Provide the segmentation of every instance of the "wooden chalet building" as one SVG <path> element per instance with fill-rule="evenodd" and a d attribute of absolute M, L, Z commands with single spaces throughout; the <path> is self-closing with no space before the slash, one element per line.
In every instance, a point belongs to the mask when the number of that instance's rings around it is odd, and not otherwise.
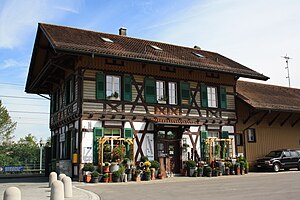
<path fill-rule="evenodd" d="M 199 160 L 204 158 L 201 152 L 201 140 L 208 138 L 234 138 L 235 126 L 237 120 L 235 99 L 236 87 L 236 82 L 239 77 L 245 77 L 254 79 L 267 80 L 267 77 L 217 53 L 202 50 L 198 47 L 191 48 L 134 38 L 126 36 L 126 29 L 119 29 L 119 35 L 103 33 L 47 24 L 39 24 L 36 37 L 26 87 L 26 92 L 50 96 L 51 102 L 50 124 L 52 143 L 52 163 L 56 171 L 63 172 L 77 178 L 84 163 L 98 163 L 98 138 L 109 138 L 107 142 L 111 144 L 111 148 L 120 143 L 112 138 L 134 138 L 134 144 L 130 147 L 133 151 L 132 157 L 136 162 L 143 156 L 147 156 L 151 160 L 161 157 L 170 157 L 171 171 L 177 174 L 183 166 L 183 161 L 188 159 Z M 71 160 L 73 154 L 78 155 L 78 159 Z M 235 147 L 231 149 L 233 157 Z"/>
<path fill-rule="evenodd" d="M 250 166 L 253 166 L 256 159 L 265 155 L 272 150 L 283 149 L 300 149 L 300 89 L 297 89 L 257 83 L 238 81 L 237 84 L 237 108 L 238 122 L 236 126 L 236 137 L 237 153 L 245 155 L 249 161 Z"/>

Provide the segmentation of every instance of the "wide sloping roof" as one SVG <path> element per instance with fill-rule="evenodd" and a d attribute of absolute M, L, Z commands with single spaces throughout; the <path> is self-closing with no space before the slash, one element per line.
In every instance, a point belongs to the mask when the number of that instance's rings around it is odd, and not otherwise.
<path fill-rule="evenodd" d="M 233 74 L 239 77 L 245 77 L 263 80 L 267 80 L 267 77 L 217 53 L 202 50 L 195 48 L 191 48 L 140 39 L 130 37 L 98 32 L 91 31 L 61 26 L 46 24 L 39 24 L 39 26 L 48 39 L 52 46 L 57 51 L 69 51 L 75 53 L 100 55 L 101 56 L 108 56 L 127 59 L 139 60 L 149 62 L 153 62 L 173 65 L 204 70 L 228 73 Z M 150 46 L 153 45 L 163 49 L 161 50 L 157 50 Z M 113 42 L 104 41 L 103 38 L 107 38 L 113 41 Z M 194 54 L 195 53 L 201 54 L 204 58 L 199 57 Z"/>
<path fill-rule="evenodd" d="M 253 107 L 257 109 L 265 109 L 270 110 L 281 111 L 300 112 L 300 89 L 291 88 L 279 86 L 257 83 L 241 81 L 237 81 L 237 85 L 236 90 L 238 94 L 238 97 Z"/>

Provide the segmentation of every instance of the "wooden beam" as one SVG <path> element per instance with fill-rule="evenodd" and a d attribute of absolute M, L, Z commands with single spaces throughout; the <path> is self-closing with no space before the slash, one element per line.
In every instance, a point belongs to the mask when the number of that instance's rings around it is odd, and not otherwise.
<path fill-rule="evenodd" d="M 292 128 L 293 127 L 300 121 L 300 116 L 296 121 L 291 124 Z"/>
<path fill-rule="evenodd" d="M 269 122 L 269 126 L 271 126 L 276 120 L 277 118 L 278 120 L 278 116 L 279 117 L 281 113 L 280 112 Z"/>
<path fill-rule="evenodd" d="M 261 119 L 257 121 L 256 124 L 257 125 L 259 125 L 267 115 L 269 112 L 270 111 L 265 112 L 264 115 L 260 118 Z"/>
<path fill-rule="evenodd" d="M 293 114 L 292 112 L 280 125 L 281 126 L 282 126 L 290 119 Z"/>
<path fill-rule="evenodd" d="M 251 117 L 255 116 L 258 112 L 254 111 L 255 112 L 251 112 L 247 118 L 243 121 L 243 124 L 246 124 L 251 118 Z"/>

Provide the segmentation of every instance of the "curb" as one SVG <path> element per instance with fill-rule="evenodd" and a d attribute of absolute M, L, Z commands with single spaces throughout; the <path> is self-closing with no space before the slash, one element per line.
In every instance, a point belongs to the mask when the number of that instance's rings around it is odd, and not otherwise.
<path fill-rule="evenodd" d="M 100 197 L 96 194 L 93 192 L 83 189 L 79 188 L 75 186 L 73 186 L 74 188 L 80 191 L 84 192 L 88 194 L 88 200 L 100 200 Z"/>

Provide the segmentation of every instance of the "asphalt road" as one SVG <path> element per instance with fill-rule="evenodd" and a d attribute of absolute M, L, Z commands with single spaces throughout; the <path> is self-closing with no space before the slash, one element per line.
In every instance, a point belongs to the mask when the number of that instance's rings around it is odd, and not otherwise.
<path fill-rule="evenodd" d="M 78 187 L 91 191 L 99 195 L 102 200 L 113 200 L 117 199 L 130 200 L 170 200 L 181 199 L 185 200 L 194 199 L 212 199 L 219 200 L 223 199 L 238 200 L 281 200 L 286 199 L 290 200 L 299 199 L 300 195 L 300 172 L 296 171 L 290 171 L 288 172 L 282 171 L 278 173 L 252 173 L 242 176 L 227 176 L 207 178 L 200 177 L 196 178 L 192 177 L 176 177 L 163 180 L 157 180 L 153 181 L 136 183 L 134 182 L 127 183 L 91 184 L 83 184 Z"/>

